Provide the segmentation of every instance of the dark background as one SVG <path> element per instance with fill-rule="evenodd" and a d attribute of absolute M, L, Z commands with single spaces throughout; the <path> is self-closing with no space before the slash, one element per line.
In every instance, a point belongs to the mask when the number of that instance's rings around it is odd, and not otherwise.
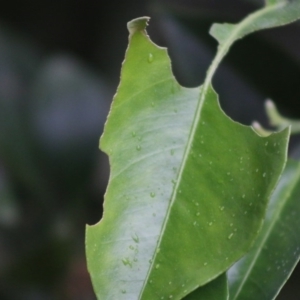
<path fill-rule="evenodd" d="M 98 144 L 110 103 L 118 83 L 121 64 L 127 44 L 127 34 L 126 23 L 131 19 L 146 15 L 152 17 L 148 32 L 153 40 L 160 45 L 168 47 L 176 77 L 184 86 L 195 86 L 201 84 L 208 66 L 215 52 L 216 43 L 207 33 L 212 22 L 235 22 L 256 8 L 261 1 L 249 0 L 156 0 L 140 1 L 62 0 L 58 1 L 12 0 L 1 5 L 0 14 L 0 299 L 24 300 L 55 299 L 95 299 L 86 269 L 84 249 L 84 238 L 85 224 L 94 224 L 101 218 L 103 197 L 108 178 L 109 169 L 106 156 L 98 150 Z M 217 73 L 213 83 L 219 95 L 222 107 L 233 119 L 248 125 L 255 119 L 267 126 L 263 105 L 266 98 L 272 98 L 286 116 L 300 118 L 300 27 L 297 23 L 283 28 L 256 33 L 235 45 Z M 300 270 L 296 270 L 277 299 L 300 300 L 300 293 L 298 286 Z M 298 157 L 298 140 L 294 137 L 290 149 L 291 156 Z"/>

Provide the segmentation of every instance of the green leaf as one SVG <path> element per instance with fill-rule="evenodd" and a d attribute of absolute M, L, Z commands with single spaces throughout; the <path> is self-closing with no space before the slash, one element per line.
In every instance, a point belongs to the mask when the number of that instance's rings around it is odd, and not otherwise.
<path fill-rule="evenodd" d="M 237 300 L 241 299 L 246 300 L 269 300 L 275 298 L 286 281 L 299 260 L 300 254 L 300 221 L 299 217 L 300 211 L 300 205 L 299 201 L 300 193 L 300 162 L 289 161 L 281 179 L 271 199 L 264 225 L 251 251 L 231 268 L 228 273 L 230 289 L 230 300 Z"/>
<path fill-rule="evenodd" d="M 227 300 L 228 298 L 228 291 L 227 278 L 226 273 L 224 273 L 218 277 L 202 287 L 199 288 L 184 298 L 184 300 L 197 300 L 201 299 L 220 300 Z"/>
<path fill-rule="evenodd" d="M 268 199 L 283 169 L 289 133 L 288 129 L 264 138 L 258 136 L 251 128 L 237 124 L 228 118 L 219 107 L 217 96 L 211 86 L 211 79 L 219 63 L 233 42 L 245 34 L 246 29 L 251 32 L 252 21 L 255 29 L 264 28 L 265 23 L 283 10 L 282 6 L 272 10 L 264 9 L 241 22 L 228 37 L 228 42 L 224 40 L 201 88 L 189 89 L 180 86 L 172 75 L 170 61 L 165 49 L 159 48 L 150 41 L 144 30 L 148 18 L 141 18 L 129 23 L 130 35 L 129 45 L 122 69 L 120 86 L 114 99 L 101 141 L 101 149 L 109 154 L 111 169 L 109 184 L 105 197 L 104 214 L 100 223 L 87 229 L 86 243 L 88 266 L 98 299 L 181 299 L 226 271 L 232 264 L 247 252 L 261 227 Z"/>

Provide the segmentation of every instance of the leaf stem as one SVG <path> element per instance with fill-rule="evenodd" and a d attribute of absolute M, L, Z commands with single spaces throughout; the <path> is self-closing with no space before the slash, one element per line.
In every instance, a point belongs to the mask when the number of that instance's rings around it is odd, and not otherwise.
<path fill-rule="evenodd" d="M 279 4 L 266 7 L 255 12 L 251 14 L 239 23 L 235 27 L 228 38 L 225 42 L 219 45 L 217 53 L 208 70 L 207 75 L 204 82 L 202 91 L 201 96 L 205 96 L 210 85 L 213 77 L 219 65 L 229 50 L 232 45 L 237 39 L 241 39 L 247 32 L 245 34 L 241 34 L 243 30 L 249 26 L 249 24 L 254 24 L 255 20 L 259 18 L 273 10 L 277 10 L 280 7 L 284 6 L 287 3 L 279 3 Z"/>

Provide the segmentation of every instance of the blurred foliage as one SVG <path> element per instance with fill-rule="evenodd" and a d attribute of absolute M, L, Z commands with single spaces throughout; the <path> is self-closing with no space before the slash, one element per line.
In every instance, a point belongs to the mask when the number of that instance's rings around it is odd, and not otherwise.
<path fill-rule="evenodd" d="M 85 265 L 84 250 L 84 232 L 86 223 L 93 224 L 100 219 L 102 212 L 102 200 L 108 176 L 107 158 L 98 149 L 98 142 L 114 91 L 119 80 L 120 67 L 127 44 L 126 22 L 138 16 L 148 15 L 152 17 L 149 33 L 158 44 L 168 47 L 176 77 L 183 85 L 194 86 L 202 82 L 207 67 L 215 51 L 216 43 L 207 33 L 212 22 L 235 22 L 254 9 L 263 1 L 256 0 L 170 0 L 86 1 L 64 0 L 57 2 L 32 0 L 28 1 L 14 0 L 4 4 L 0 12 L 0 299 L 95 299 Z M 221 106 L 233 119 L 248 125 L 255 119 L 268 128 L 263 106 L 264 99 L 271 98 L 286 117 L 300 117 L 298 106 L 300 95 L 300 27 L 298 23 L 281 28 L 257 33 L 234 46 L 215 77 L 214 85 L 221 97 Z M 297 286 L 300 270 L 297 269 L 277 299 L 300 299 L 300 293 Z M 293 157 L 299 157 L 299 144 L 296 137 L 291 144 L 290 151 Z"/>

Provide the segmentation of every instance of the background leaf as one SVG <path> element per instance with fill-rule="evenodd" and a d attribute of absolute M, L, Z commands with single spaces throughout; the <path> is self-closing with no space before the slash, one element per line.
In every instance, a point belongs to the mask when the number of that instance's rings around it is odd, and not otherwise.
<path fill-rule="evenodd" d="M 197 300 L 201 299 L 210 300 L 227 300 L 228 298 L 228 291 L 227 278 L 226 273 L 224 273 L 204 286 L 197 289 L 193 292 L 184 298 L 184 300 Z"/>
<path fill-rule="evenodd" d="M 300 232 L 299 234 L 300 222 L 299 218 L 300 210 L 300 205 L 299 201 L 300 193 L 300 162 L 289 161 L 279 183 L 273 195 L 269 206 L 265 223 L 251 251 L 231 268 L 228 273 L 230 288 L 230 299 L 235 300 L 241 299 L 245 300 L 249 299 L 266 300 L 275 299 L 280 290 L 290 275 L 299 260 L 300 254 Z"/>

